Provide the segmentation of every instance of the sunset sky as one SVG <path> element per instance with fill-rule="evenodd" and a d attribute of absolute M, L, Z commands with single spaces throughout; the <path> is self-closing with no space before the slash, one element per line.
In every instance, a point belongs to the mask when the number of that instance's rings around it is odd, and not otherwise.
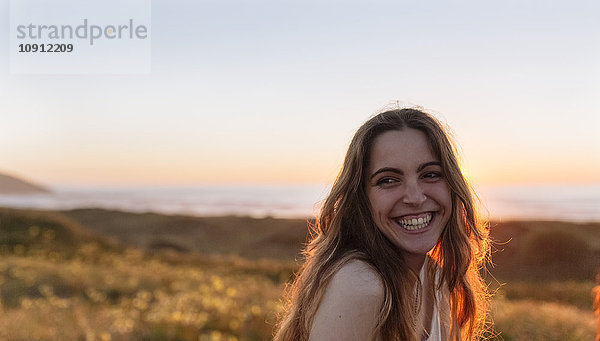
<path fill-rule="evenodd" d="M 17 75 L 9 73 L 9 0 L 1 0 L 0 13 L 5 21 L 0 27 L 0 153 L 0 172 L 18 175 L 46 184 L 89 185 L 330 183 L 336 175 L 352 134 L 368 117 L 395 100 L 424 107 L 450 126 L 462 151 L 465 172 L 475 182 L 485 184 L 600 183 L 600 3 L 596 1 L 462 1 L 453 3 L 430 1 L 152 1 L 152 73 L 148 75 Z"/>

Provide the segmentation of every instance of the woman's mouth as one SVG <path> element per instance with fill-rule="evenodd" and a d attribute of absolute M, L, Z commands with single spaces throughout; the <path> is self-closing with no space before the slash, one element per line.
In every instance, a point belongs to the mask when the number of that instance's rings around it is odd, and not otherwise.
<path fill-rule="evenodd" d="M 409 215 L 405 216 L 395 219 L 396 223 L 406 230 L 409 231 L 415 231 L 423 229 L 427 227 L 431 221 L 433 216 L 432 212 L 429 212 L 416 215 Z"/>

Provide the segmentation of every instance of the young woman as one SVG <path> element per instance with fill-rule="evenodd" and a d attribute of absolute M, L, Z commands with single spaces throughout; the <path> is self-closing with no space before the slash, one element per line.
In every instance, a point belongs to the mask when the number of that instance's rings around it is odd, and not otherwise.
<path fill-rule="evenodd" d="M 290 290 L 288 308 L 280 323 L 275 337 L 276 341 L 329 340 L 431 340 L 473 340 L 482 334 L 486 316 L 488 296 L 480 274 L 488 252 L 487 226 L 478 220 L 471 191 L 460 170 L 454 146 L 442 125 L 433 117 L 416 108 L 385 111 L 373 117 L 358 129 L 348 149 L 343 166 L 322 208 L 305 253 L 305 262 Z"/>

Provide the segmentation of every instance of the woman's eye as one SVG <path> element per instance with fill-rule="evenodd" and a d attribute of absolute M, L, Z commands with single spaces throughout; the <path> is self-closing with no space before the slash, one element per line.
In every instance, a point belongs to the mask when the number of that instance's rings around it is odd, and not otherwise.
<path fill-rule="evenodd" d="M 438 179 L 442 178 L 442 176 L 441 172 L 428 172 L 424 174 L 423 177 L 427 179 Z"/>
<path fill-rule="evenodd" d="M 387 185 L 391 184 L 395 182 L 395 180 L 391 178 L 381 178 L 383 179 L 379 179 L 376 184 L 381 186 L 382 185 Z"/>

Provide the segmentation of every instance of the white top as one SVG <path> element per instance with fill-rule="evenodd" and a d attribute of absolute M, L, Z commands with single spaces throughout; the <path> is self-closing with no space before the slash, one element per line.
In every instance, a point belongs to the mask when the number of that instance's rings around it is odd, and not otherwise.
<path fill-rule="evenodd" d="M 438 308 L 439 305 L 442 304 L 441 299 L 442 295 L 438 294 L 437 290 L 434 290 L 435 295 L 435 299 L 433 309 L 431 325 L 429 333 L 430 333 L 429 337 L 423 340 L 432 341 L 443 341 L 442 336 L 442 331 L 440 315 Z M 427 257 L 425 262 L 424 262 L 419 274 L 420 279 L 421 283 L 425 283 L 426 279 L 428 264 L 431 258 Z M 434 285 L 438 286 L 437 285 L 439 280 L 439 271 L 437 271 L 435 277 L 435 281 Z"/>

